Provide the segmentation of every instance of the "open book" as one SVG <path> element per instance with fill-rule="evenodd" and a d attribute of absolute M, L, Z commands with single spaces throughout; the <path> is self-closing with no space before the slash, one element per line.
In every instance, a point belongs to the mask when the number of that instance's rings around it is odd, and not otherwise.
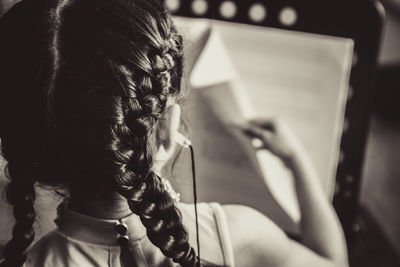
<path fill-rule="evenodd" d="M 202 21 L 211 27 L 211 33 L 190 77 L 191 94 L 188 101 L 188 111 L 194 134 L 194 143 L 197 150 L 198 172 L 201 199 L 247 204 L 260 210 L 288 228 L 294 226 L 282 221 L 290 220 L 297 222 L 300 216 L 290 171 L 285 168 L 277 158 L 267 151 L 263 150 L 256 153 L 250 142 L 230 128 L 229 123 L 256 117 L 282 117 L 291 127 L 309 154 L 319 176 L 323 187 L 328 197 L 332 197 L 339 154 L 340 139 L 344 121 L 344 115 L 353 48 L 352 40 L 340 38 L 214 21 Z M 286 216 L 274 206 L 278 203 L 290 217 L 283 219 L 273 218 Z M 185 25 L 185 19 L 178 19 L 178 25 Z M 185 37 L 185 27 L 180 27 Z"/>

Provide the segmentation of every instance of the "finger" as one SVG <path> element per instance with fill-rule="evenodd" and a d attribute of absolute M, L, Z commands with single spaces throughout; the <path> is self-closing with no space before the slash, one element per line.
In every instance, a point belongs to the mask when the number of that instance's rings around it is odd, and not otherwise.
<path fill-rule="evenodd" d="M 268 131 L 262 129 L 257 126 L 248 128 L 244 130 L 244 133 L 248 135 L 250 137 L 252 137 L 252 144 L 254 148 L 259 149 L 263 149 L 265 148 L 269 150 L 274 141 L 274 135 L 272 132 Z"/>
<path fill-rule="evenodd" d="M 256 125 L 253 125 L 249 123 L 246 124 L 241 126 L 241 128 L 242 132 L 251 137 L 259 138 L 259 139 L 263 140 L 264 138 L 265 131 L 261 128 Z"/>
<path fill-rule="evenodd" d="M 256 127 L 258 127 L 250 124 L 250 123 L 246 121 L 243 121 L 239 122 L 231 122 L 227 125 L 246 134 L 247 135 L 256 137 L 256 133 L 251 133 L 254 132 L 250 129 Z"/>
<path fill-rule="evenodd" d="M 259 125 L 258 124 L 253 122 L 253 120 L 244 120 L 246 121 L 235 122 L 231 122 L 227 125 L 229 125 L 240 130 L 245 131 L 250 129 L 259 128 L 259 131 L 269 130 L 267 129 L 263 129 L 263 127 Z"/>
<path fill-rule="evenodd" d="M 251 138 L 253 138 L 251 142 L 254 148 L 258 149 L 262 149 L 266 148 L 269 149 L 270 145 L 273 141 L 273 137 L 274 133 L 271 132 L 260 127 L 259 126 L 249 122 L 244 122 L 240 123 L 229 124 L 232 126 L 238 129 L 246 135 Z"/>
<path fill-rule="evenodd" d="M 251 120 L 248 122 L 259 127 L 263 128 L 264 130 L 268 130 L 274 132 L 276 131 L 276 123 L 275 119 L 261 118 L 255 118 Z"/>
<path fill-rule="evenodd" d="M 265 144 L 261 139 L 257 138 L 253 138 L 251 141 L 252 146 L 256 149 L 263 149 L 265 146 Z"/>
<path fill-rule="evenodd" d="M 271 151 L 272 153 L 274 142 L 274 135 L 275 134 L 270 131 L 263 130 L 263 129 L 256 125 L 247 122 L 245 123 L 231 123 L 230 125 L 235 128 L 238 129 L 246 135 L 251 138 L 251 144 L 253 148 L 257 150 L 266 149 Z"/>

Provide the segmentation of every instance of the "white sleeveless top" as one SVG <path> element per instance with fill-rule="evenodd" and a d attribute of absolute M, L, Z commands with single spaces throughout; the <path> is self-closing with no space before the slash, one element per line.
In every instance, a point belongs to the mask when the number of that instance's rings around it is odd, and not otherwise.
<path fill-rule="evenodd" d="M 41 266 L 46 267 L 55 266 L 59 267 L 101 266 L 117 267 L 136 266 L 140 267 L 155 266 L 171 267 L 180 265 L 163 255 L 159 249 L 151 243 L 146 235 L 146 231 L 138 216 L 133 214 L 120 220 L 103 220 L 76 213 L 65 207 L 57 221 L 58 228 L 40 239 L 28 252 L 24 267 L 34 267 Z M 234 267 L 232 247 L 224 211 L 219 203 L 198 203 L 198 211 L 200 246 L 201 258 L 211 263 L 221 266 Z M 176 205 L 181 210 L 183 222 L 189 234 L 189 241 L 193 248 L 197 249 L 194 209 L 193 204 L 180 203 Z M 129 253 L 121 252 L 121 248 L 118 244 L 115 227 L 122 222 L 127 225 L 129 238 Z"/>

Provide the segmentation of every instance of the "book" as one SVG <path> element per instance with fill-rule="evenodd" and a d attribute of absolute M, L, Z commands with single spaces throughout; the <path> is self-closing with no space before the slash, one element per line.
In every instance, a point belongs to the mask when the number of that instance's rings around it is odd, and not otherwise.
<path fill-rule="evenodd" d="M 300 219 L 300 214 L 291 174 L 276 157 L 266 150 L 255 152 L 248 140 L 229 127 L 230 123 L 253 118 L 281 118 L 289 124 L 309 155 L 328 198 L 332 198 L 338 161 L 341 135 L 345 123 L 344 114 L 348 90 L 348 85 L 352 61 L 353 41 L 349 39 L 239 24 L 215 21 L 199 20 L 198 23 L 207 24 L 211 28 L 211 32 L 189 78 L 190 92 L 187 109 L 194 133 L 193 137 L 197 155 L 200 199 L 206 201 L 219 201 L 223 203 L 234 203 L 251 205 L 292 231 Z M 176 18 L 185 38 L 185 23 L 193 24 L 196 19 Z M 191 30 L 190 34 L 195 35 L 196 31 Z"/>

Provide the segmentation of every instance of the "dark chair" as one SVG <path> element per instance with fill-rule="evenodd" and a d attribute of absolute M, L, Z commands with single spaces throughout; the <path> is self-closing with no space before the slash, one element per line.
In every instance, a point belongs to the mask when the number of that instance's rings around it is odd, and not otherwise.
<path fill-rule="evenodd" d="M 358 202 L 362 172 L 362 167 L 369 124 L 370 113 L 372 104 L 372 92 L 374 76 L 384 18 L 384 11 L 382 5 L 377 0 L 305 0 L 301 1 L 291 0 L 235 0 L 171 0 L 166 2 L 175 15 L 187 17 L 197 17 L 255 25 L 302 32 L 350 38 L 354 41 L 354 48 L 353 65 L 350 78 L 349 95 L 346 108 L 345 119 L 346 126 L 342 134 L 341 145 L 341 152 L 336 179 L 336 188 L 333 202 L 345 232 L 350 247 L 353 234 L 359 230 L 355 220 L 358 207 Z M 221 5 L 229 5 L 238 11 L 233 15 L 228 16 L 221 13 Z M 254 16 L 250 18 L 250 13 L 254 11 Z"/>

